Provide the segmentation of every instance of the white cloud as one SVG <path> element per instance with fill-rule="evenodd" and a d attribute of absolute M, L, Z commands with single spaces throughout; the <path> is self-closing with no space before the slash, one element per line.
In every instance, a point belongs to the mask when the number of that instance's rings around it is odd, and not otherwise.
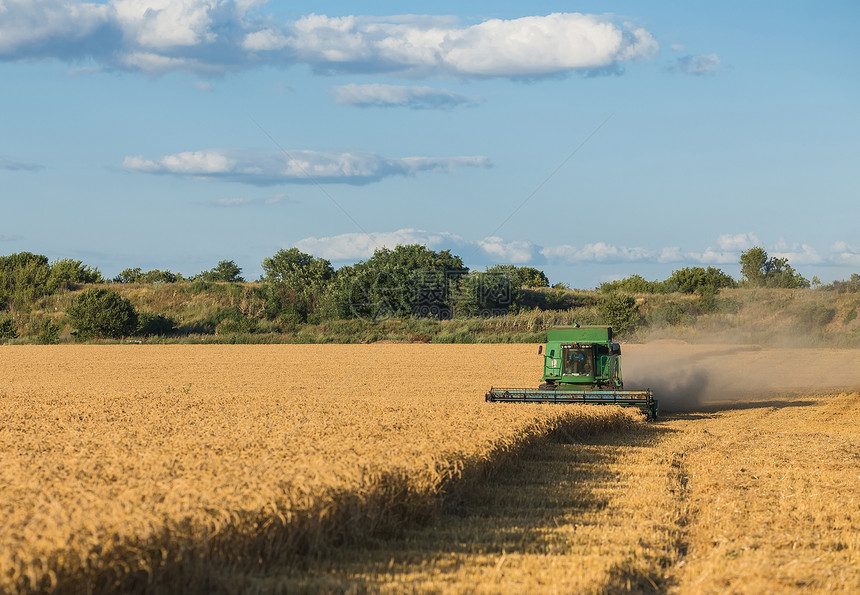
<path fill-rule="evenodd" d="M 216 0 L 112 0 L 111 5 L 118 24 L 125 37 L 133 40 L 139 46 L 163 50 L 178 47 L 193 46 L 215 42 L 217 35 L 212 29 L 214 12 L 220 3 Z"/>
<path fill-rule="evenodd" d="M 330 17 L 323 15 L 309 15 L 296 22 L 291 30 L 290 45 L 304 61 L 323 69 L 342 70 L 429 71 L 466 76 L 532 77 L 578 70 L 590 70 L 610 67 L 623 60 L 653 56 L 659 45 L 646 30 L 617 24 L 604 17 L 574 13 L 555 13 L 545 16 L 532 16 L 509 20 L 492 19 L 472 26 L 461 27 L 451 23 L 440 24 L 437 20 L 412 19 L 406 23 L 392 17 Z"/>
<path fill-rule="evenodd" d="M 839 241 L 834 243 L 831 249 L 830 261 L 838 265 L 850 266 L 855 267 L 860 266 L 860 246 L 852 245 L 844 241 Z"/>
<path fill-rule="evenodd" d="M 611 263 L 616 262 L 642 262 L 656 259 L 658 254 L 653 251 L 641 248 L 629 248 L 621 246 L 616 246 L 602 242 L 586 244 L 581 248 L 570 245 L 562 245 L 543 248 L 539 252 L 550 261 L 572 264 L 591 262 Z"/>
<path fill-rule="evenodd" d="M 20 53 L 27 57 L 41 57 L 46 53 L 58 58 L 47 46 L 54 44 L 71 47 L 84 42 L 109 20 L 111 10 L 109 6 L 92 3 L 72 2 L 57 0 L 6 0 L 0 4 L 0 56 Z"/>
<path fill-rule="evenodd" d="M 532 262 L 534 255 L 534 245 L 526 241 L 507 241 L 502 238 L 494 236 L 490 236 L 478 242 L 477 245 L 485 254 L 491 258 L 494 263 L 515 264 L 522 264 Z"/>
<path fill-rule="evenodd" d="M 742 251 L 761 244 L 761 242 L 755 234 L 751 233 L 741 233 L 739 234 L 723 234 L 719 236 L 717 241 L 719 249 L 723 251 Z"/>
<path fill-rule="evenodd" d="M 477 103 L 465 96 L 454 93 L 445 89 L 436 89 L 426 86 L 407 86 L 380 84 L 353 84 L 334 87 L 336 101 L 340 104 L 358 107 L 380 107 L 403 106 L 415 109 L 444 109 Z"/>
<path fill-rule="evenodd" d="M 384 247 L 392 249 L 398 245 L 420 244 L 435 250 L 448 249 L 465 260 L 471 268 L 498 264 L 571 266 L 604 265 L 623 265 L 632 263 L 673 265 L 676 269 L 691 266 L 737 266 L 741 252 L 761 243 L 753 233 L 720 235 L 716 247 L 709 247 L 700 252 L 681 250 L 678 246 L 653 249 L 619 246 L 605 242 L 587 243 L 581 246 L 567 245 L 541 246 L 526 240 L 508 240 L 495 236 L 472 240 L 447 232 L 433 232 L 421 229 L 405 228 L 390 232 L 348 233 L 326 237 L 306 237 L 293 245 L 305 252 L 334 261 L 351 262 L 370 258 L 376 249 Z M 812 246 L 802 243 L 789 243 L 782 240 L 769 249 L 769 256 L 788 258 L 791 266 L 820 265 L 860 267 L 860 247 L 843 241 L 834 243 L 827 255 L 823 256 Z M 607 278 L 616 278 L 619 273 L 611 273 Z"/>
<path fill-rule="evenodd" d="M 708 75 L 713 74 L 718 71 L 721 65 L 721 60 L 717 54 L 712 53 L 704 55 L 688 55 L 677 58 L 675 62 L 670 66 L 669 70 L 676 73 L 696 75 Z"/>
<path fill-rule="evenodd" d="M 465 244 L 464 240 L 458 236 L 445 232 L 431 232 L 417 229 L 408 228 L 390 232 L 347 233 L 329 237 L 309 237 L 296 242 L 294 246 L 304 252 L 333 261 L 355 261 L 370 258 L 376 250 L 384 247 L 392 249 L 399 245 L 420 244 L 432 249 L 440 249 L 444 246 L 448 247 L 459 246 Z"/>
<path fill-rule="evenodd" d="M 394 74 L 437 74 L 464 77 L 533 77 L 599 69 L 617 70 L 622 62 L 654 55 L 659 47 L 649 31 L 613 21 L 611 17 L 571 13 L 559 13 L 506 20 L 494 19 L 464 27 L 456 18 L 419 15 L 391 17 L 307 15 L 284 27 L 252 10 L 263 3 L 252 0 L 111 0 L 101 3 L 66 0 L 5 0 L 0 6 L 0 58 L 13 61 L 47 57 L 68 62 L 91 56 L 98 66 L 157 74 L 175 70 L 209 73 L 268 64 L 283 66 L 306 64 L 319 71 L 370 72 Z M 708 69 L 704 56 L 693 67 Z"/>
<path fill-rule="evenodd" d="M 812 246 L 802 243 L 789 243 L 781 238 L 773 247 L 771 252 L 769 252 L 769 256 L 777 258 L 786 258 L 792 266 L 802 265 L 821 264 L 824 260 Z"/>
<path fill-rule="evenodd" d="M 167 174 L 186 177 L 222 180 L 263 186 L 292 183 L 329 183 L 368 184 L 394 175 L 412 175 L 422 171 L 450 171 L 460 167 L 487 167 L 491 164 L 485 156 L 445 157 L 441 158 L 421 157 L 387 158 L 371 153 L 343 153 L 304 151 L 276 152 L 254 152 L 214 149 L 173 154 L 156 159 L 146 159 L 140 156 L 127 156 L 123 162 L 123 167 L 128 170 L 154 174 Z"/>

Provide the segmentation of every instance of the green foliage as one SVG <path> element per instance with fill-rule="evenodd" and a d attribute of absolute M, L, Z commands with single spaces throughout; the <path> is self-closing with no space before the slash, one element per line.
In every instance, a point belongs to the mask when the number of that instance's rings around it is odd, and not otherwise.
<path fill-rule="evenodd" d="M 67 310 L 72 325 L 76 330 L 76 336 L 81 339 L 100 338 L 119 338 L 132 335 L 138 329 L 138 315 L 134 307 L 129 300 L 109 289 L 99 288 L 90 288 L 75 297 Z"/>
<path fill-rule="evenodd" d="M 475 316 L 486 317 L 506 314 L 511 308 L 516 306 L 518 300 L 519 290 L 517 283 L 511 280 L 506 273 L 494 272 L 480 272 L 474 271 L 460 277 L 454 291 L 452 302 L 454 313 L 458 316 L 471 317 Z"/>
<path fill-rule="evenodd" d="M 734 287 L 736 284 L 733 278 L 719 269 L 710 266 L 706 268 L 700 267 L 688 267 L 674 271 L 664 284 L 671 290 L 690 294 L 695 293 L 699 294 L 714 293 L 725 287 Z"/>
<path fill-rule="evenodd" d="M 68 288 L 73 285 L 84 284 L 102 283 L 104 281 L 98 269 L 84 265 L 82 261 L 65 258 L 56 260 L 51 265 L 50 270 L 49 285 L 51 288 L 51 294 L 57 288 Z"/>
<path fill-rule="evenodd" d="M 302 252 L 296 248 L 280 250 L 271 257 L 265 258 L 262 263 L 265 283 L 264 295 L 266 311 L 270 318 L 278 318 L 289 323 L 299 323 L 311 321 L 319 321 L 320 311 L 329 291 L 329 286 L 335 274 L 329 261 Z"/>
<path fill-rule="evenodd" d="M 846 315 L 842 323 L 846 325 L 854 321 L 858 317 L 858 313 L 857 308 L 852 308 Z"/>
<path fill-rule="evenodd" d="M 616 292 L 609 293 L 599 307 L 599 310 L 602 320 L 613 328 L 613 332 L 621 336 L 631 333 L 637 326 L 640 318 L 638 308 L 634 298 L 621 292 Z"/>
<path fill-rule="evenodd" d="M 317 258 L 302 252 L 296 248 L 278 250 L 272 257 L 264 258 L 262 265 L 266 281 L 283 283 L 287 286 L 298 288 L 309 284 L 318 285 L 325 285 L 334 275 L 334 271 L 329 261 L 322 258 Z"/>
<path fill-rule="evenodd" d="M 16 325 L 13 319 L 8 317 L 3 317 L 5 318 L 0 318 L 0 339 L 14 339 L 18 337 Z"/>
<path fill-rule="evenodd" d="M 855 293 L 860 292 L 860 276 L 856 273 L 852 273 L 849 280 L 841 281 L 834 281 L 832 286 L 835 291 L 839 293 L 847 293 L 845 292 Z"/>
<path fill-rule="evenodd" d="M 68 289 L 75 285 L 90 283 L 99 283 L 103 281 L 100 272 L 96 269 L 86 266 L 80 261 L 69 259 L 60 259 L 49 265 L 47 256 L 23 252 L 0 257 L 0 310 L 28 312 L 36 301 L 64 289 Z"/>
<path fill-rule="evenodd" d="M 694 320 L 696 312 L 694 306 L 689 302 L 677 303 L 679 302 L 669 301 L 660 304 L 646 315 L 646 321 L 649 326 L 658 328 L 669 326 L 677 326 L 689 324 Z"/>
<path fill-rule="evenodd" d="M 241 276 L 242 269 L 232 260 L 222 260 L 212 269 L 199 273 L 198 278 L 204 281 L 215 282 L 243 282 L 244 280 Z"/>
<path fill-rule="evenodd" d="M 140 312 L 138 315 L 138 327 L 135 334 L 143 336 L 162 336 L 174 334 L 178 328 L 176 322 L 173 318 L 164 315 L 147 312 Z"/>
<path fill-rule="evenodd" d="M 605 293 L 624 292 L 634 294 L 650 294 L 661 293 L 665 291 L 663 283 L 658 281 L 648 281 L 638 274 L 634 274 L 626 278 L 609 282 L 605 282 L 600 284 L 598 291 Z"/>
<path fill-rule="evenodd" d="M 37 337 L 38 342 L 42 344 L 56 344 L 58 341 L 61 328 L 59 324 L 48 318 L 45 318 L 39 326 L 39 331 Z"/>
<path fill-rule="evenodd" d="M 459 257 L 453 255 L 447 250 L 436 252 L 421 245 L 398 245 L 394 250 L 383 248 L 376 250 L 371 258 L 353 266 L 340 269 L 332 287 L 332 309 L 337 317 L 356 317 L 375 320 L 393 317 L 417 316 L 422 317 L 449 318 L 453 312 L 452 296 L 457 292 L 459 279 L 469 272 Z M 478 301 L 483 300 L 486 296 L 478 295 Z"/>
<path fill-rule="evenodd" d="M 517 289 L 524 288 L 532 288 L 549 287 L 549 280 L 544 272 L 533 267 L 523 266 L 509 265 L 496 265 L 488 268 L 486 272 L 490 274 L 501 275 L 506 275 Z"/>
<path fill-rule="evenodd" d="M 785 258 L 768 257 L 767 251 L 760 247 L 754 247 L 742 253 L 739 262 L 741 266 L 741 272 L 747 286 L 754 287 L 789 288 L 810 288 L 810 283 L 790 266 Z"/>
<path fill-rule="evenodd" d="M 0 309 L 7 309 L 11 311 L 29 311 L 31 304 L 36 300 L 51 293 L 49 285 L 50 273 L 50 265 L 47 257 L 26 252 L 0 257 Z"/>
<path fill-rule="evenodd" d="M 113 279 L 113 283 L 174 283 L 184 281 L 182 275 L 174 273 L 168 270 L 153 269 L 145 272 L 141 270 L 138 266 L 137 268 L 129 268 L 125 269 Z"/>

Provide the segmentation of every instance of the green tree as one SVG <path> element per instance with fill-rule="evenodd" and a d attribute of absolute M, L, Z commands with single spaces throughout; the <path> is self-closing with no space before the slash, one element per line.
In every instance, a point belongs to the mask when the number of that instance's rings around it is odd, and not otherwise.
<path fill-rule="evenodd" d="M 244 280 L 241 276 L 242 269 L 232 260 L 221 260 L 214 268 L 207 271 L 201 272 L 198 276 L 202 281 L 217 282 L 243 282 Z"/>
<path fill-rule="evenodd" d="M 138 267 L 133 268 L 126 268 L 113 278 L 113 283 L 141 283 L 143 274 L 142 269 Z"/>
<path fill-rule="evenodd" d="M 599 312 L 604 323 L 610 325 L 615 333 L 621 336 L 626 335 L 634 331 L 638 324 L 640 317 L 637 305 L 634 298 L 621 292 L 616 291 L 609 294 L 599 305 Z"/>
<path fill-rule="evenodd" d="M 649 294 L 660 293 L 665 290 L 663 283 L 656 281 L 648 281 L 638 274 L 634 274 L 629 277 L 613 281 L 601 283 L 597 289 L 603 293 L 611 293 L 620 291 L 628 293 L 639 294 Z"/>
<path fill-rule="evenodd" d="M 519 284 L 511 280 L 506 273 L 493 272 L 491 269 L 485 272 L 473 271 L 461 277 L 453 290 L 452 301 L 453 313 L 464 316 L 489 316 L 505 314 L 517 305 L 519 300 Z"/>
<path fill-rule="evenodd" d="M 266 281 L 282 283 L 293 288 L 301 288 L 310 285 L 324 285 L 330 281 L 334 275 L 334 270 L 328 260 L 307 254 L 296 248 L 278 250 L 272 257 L 264 258 L 262 265 Z"/>
<path fill-rule="evenodd" d="M 496 265 L 488 268 L 486 272 L 492 274 L 505 274 L 517 288 L 528 288 L 549 287 L 549 280 L 543 271 L 533 267 L 524 266 L 508 265 Z"/>
<path fill-rule="evenodd" d="M 396 246 L 393 250 L 386 248 L 377 249 L 372 257 L 351 267 L 345 267 L 338 271 L 336 282 L 333 286 L 333 297 L 339 316 L 375 319 L 409 316 L 447 318 L 452 315 L 452 295 L 456 290 L 459 279 L 468 272 L 460 257 L 454 255 L 448 250 L 437 252 L 417 244 Z"/>
<path fill-rule="evenodd" d="M 66 312 L 73 328 L 77 331 L 76 336 L 81 339 L 98 338 L 119 338 L 132 335 L 138 329 L 138 315 L 131 302 L 114 291 L 109 289 L 99 288 L 90 288 L 75 297 Z"/>
<path fill-rule="evenodd" d="M 49 286 L 53 292 L 60 288 L 70 288 L 72 285 L 102 283 L 104 280 L 99 270 L 85 265 L 79 260 L 65 258 L 56 260 L 52 263 L 50 269 Z"/>
<path fill-rule="evenodd" d="M 715 293 L 725 287 L 734 287 L 736 284 L 733 278 L 719 269 L 710 266 L 706 268 L 700 267 L 688 267 L 674 271 L 666 281 L 666 285 L 677 291 L 690 294 L 694 293 L 702 295 L 706 293 Z"/>
<path fill-rule="evenodd" d="M 22 252 L 0 257 L 0 309 L 7 309 L 11 311 L 28 311 L 34 301 L 51 293 L 49 282 L 51 273 L 48 258 L 43 255 L 38 255 L 28 252 Z"/>
<path fill-rule="evenodd" d="M 741 273 L 745 280 L 745 285 L 753 287 L 802 288 L 810 288 L 810 282 L 794 270 L 788 263 L 788 259 L 784 258 L 769 257 L 766 251 L 760 247 L 754 247 L 742 253 L 739 262 L 741 266 Z"/>
<path fill-rule="evenodd" d="M 296 248 L 280 250 L 271 257 L 264 258 L 262 265 L 264 272 L 264 297 L 268 314 L 272 317 L 279 317 L 288 322 L 297 323 L 309 321 L 318 321 L 321 304 L 327 296 L 330 284 L 336 273 L 328 260 L 307 254 Z"/>

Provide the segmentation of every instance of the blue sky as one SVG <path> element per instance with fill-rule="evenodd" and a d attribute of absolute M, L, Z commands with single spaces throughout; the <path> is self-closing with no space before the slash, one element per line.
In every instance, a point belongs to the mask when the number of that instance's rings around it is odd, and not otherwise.
<path fill-rule="evenodd" d="M 262 259 L 293 245 L 340 266 L 370 257 L 374 248 L 412 242 L 455 252 L 476 270 L 499 262 L 539 267 L 552 281 L 583 288 L 635 273 L 657 280 L 684 266 L 716 266 L 739 279 L 738 255 L 755 244 L 789 261 L 801 274 L 828 282 L 860 272 L 860 50 L 856 32 L 860 11 L 857 2 L 446 2 L 376 3 L 185 0 L 4 0 L 0 6 L 0 255 L 23 251 L 80 259 L 111 277 L 128 267 L 168 269 L 190 275 L 233 259 L 251 280 L 260 276 Z"/>

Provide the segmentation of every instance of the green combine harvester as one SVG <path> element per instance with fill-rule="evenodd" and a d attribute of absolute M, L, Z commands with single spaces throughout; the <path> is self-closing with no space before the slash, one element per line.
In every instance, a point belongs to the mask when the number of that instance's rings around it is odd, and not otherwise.
<path fill-rule="evenodd" d="M 656 420 L 658 412 L 658 403 L 650 390 L 624 390 L 620 364 L 620 345 L 612 340 L 612 329 L 608 326 L 583 326 L 575 325 L 571 327 L 556 327 L 548 330 L 546 347 L 540 346 L 538 353 L 544 355 L 544 368 L 542 382 L 538 389 L 522 388 L 491 388 L 486 395 L 486 401 L 495 402 L 582 403 L 636 407 L 642 410 L 649 420 Z"/>

